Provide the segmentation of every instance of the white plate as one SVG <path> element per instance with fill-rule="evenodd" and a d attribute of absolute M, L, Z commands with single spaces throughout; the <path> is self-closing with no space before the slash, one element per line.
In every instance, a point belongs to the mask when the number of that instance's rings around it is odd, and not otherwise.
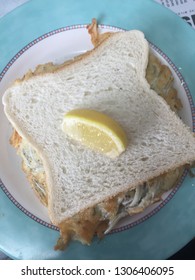
<path fill-rule="evenodd" d="M 0 87 L 0 94 L 3 94 L 6 88 L 10 86 L 16 78 L 20 78 L 30 69 L 34 70 L 37 65 L 46 63 L 51 61 L 58 64 L 73 57 L 93 48 L 85 25 L 77 25 L 56 30 L 42 36 L 25 46 L 10 62 L 5 68 Z M 47 209 L 42 205 L 34 194 L 21 168 L 21 160 L 16 154 L 15 150 L 9 143 L 9 139 L 12 132 L 11 126 L 8 122 L 3 111 L 3 107 L 1 104 L 0 111 L 1 122 L 0 125 L 0 132 L 2 136 L 0 150 L 1 155 L 5 160 L 0 162 L 0 177 L 4 184 L 3 190 L 14 203 L 18 207 L 31 218 L 51 228 L 56 228 L 50 224 L 50 221 L 47 213 Z M 180 115 L 186 124 L 192 128 L 193 126 L 190 102 L 189 103 L 190 94 L 186 84 L 178 69 L 164 53 L 155 46 L 150 44 L 152 52 L 160 59 L 162 63 L 169 66 L 174 76 L 174 85 L 177 90 L 183 105 Z M 185 172 L 178 185 L 173 190 L 166 193 L 163 197 L 162 201 L 147 208 L 143 213 L 123 219 L 115 228 L 112 232 L 117 232 L 135 225 L 147 219 L 154 214 L 170 200 L 178 189 L 185 176 Z M 113 32 L 120 30 L 114 27 L 106 26 L 101 25 L 99 31 L 104 32 L 110 31 Z"/>

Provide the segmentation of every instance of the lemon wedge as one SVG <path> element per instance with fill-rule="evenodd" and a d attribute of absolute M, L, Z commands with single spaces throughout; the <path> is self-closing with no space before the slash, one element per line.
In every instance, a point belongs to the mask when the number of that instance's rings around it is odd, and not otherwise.
<path fill-rule="evenodd" d="M 105 114 L 99 112 L 94 110 L 84 109 L 76 109 L 70 111 L 64 116 L 62 126 L 63 131 L 70 137 L 84 145 L 89 148 L 102 153 L 112 158 L 119 156 L 127 147 L 127 138 L 125 133 L 121 126 L 114 120 Z"/>

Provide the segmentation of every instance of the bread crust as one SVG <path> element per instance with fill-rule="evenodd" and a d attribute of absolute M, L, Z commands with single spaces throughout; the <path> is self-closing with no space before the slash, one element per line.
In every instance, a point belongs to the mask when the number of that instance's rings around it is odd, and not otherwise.
<path fill-rule="evenodd" d="M 12 135 L 10 139 L 10 143 L 14 148 L 18 149 L 22 141 L 22 138 L 16 130 L 14 128 Z"/>

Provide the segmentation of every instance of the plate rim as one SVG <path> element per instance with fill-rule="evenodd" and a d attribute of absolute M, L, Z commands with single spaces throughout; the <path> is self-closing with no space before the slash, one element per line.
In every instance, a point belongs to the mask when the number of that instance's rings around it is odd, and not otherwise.
<path fill-rule="evenodd" d="M 34 0 L 36 1 L 31 1 L 26 3 L 17 9 L 17 13 L 16 10 L 14 13 L 16 17 L 16 14 L 20 14 L 26 10 L 27 8 L 32 7 L 34 8 L 37 4 L 38 6 L 38 1 Z M 185 238 L 182 239 L 182 241 L 178 242 L 176 247 L 178 248 L 185 244 L 186 240 L 189 240 L 189 237 L 192 236 L 192 232 L 190 230 L 187 237 L 186 235 Z M 4 25 L 6 21 L 7 22 L 11 21 L 11 18 L 13 14 L 12 11 L 10 14 L 6 16 L 6 20 L 4 20 Z M 180 22 L 178 26 L 182 25 L 183 29 L 187 30 L 189 31 L 190 29 L 188 28 L 186 24 L 185 29 L 183 23 L 181 24 L 182 21 L 176 20 L 177 23 Z M 170 255 L 170 250 L 167 249 L 166 254 L 165 252 L 160 255 L 161 257 L 162 258 L 168 257 L 167 256 L 168 251 Z M 165 13 L 165 8 L 161 7 L 157 9 L 163 11 L 164 8 L 164 15 L 170 15 L 169 11 L 166 11 Z M 154 4 L 153 1 L 149 0 L 146 2 L 150 4 L 145 4 L 143 5 L 147 7 Z M 133 4 L 133 6 L 140 8 L 140 6 L 139 6 L 142 1 L 141 2 L 140 0 L 136 2 L 139 4 Z M 17 256 L 17 255 L 16 251 L 12 250 L 9 252 L 12 252 L 13 256 Z M 48 0 L 49 5 L 53 5 L 50 0 Z M 58 4 L 63 1 L 57 0 Z M 154 5 L 156 9 L 158 4 L 156 2 L 157 5 Z M 0 25 L 1 25 L 3 21 L 0 21 Z M 143 251 L 142 253 L 141 252 L 142 256 L 144 255 Z M 86 0 L 85 3 L 85 5 L 88 1 Z M 116 26 L 121 26 L 117 24 L 116 24 Z M 56 258 L 59 258 L 59 256 L 56 256 Z M 177 18 L 172 15 L 172 17 Z M 113 2 L 117 2 L 119 1 L 115 1 Z M 186 71 L 184 74 L 186 75 Z M 194 88 L 194 84 L 190 84 L 193 85 Z M 163 51 L 165 50 L 163 49 L 162 49 Z M 168 55 L 169 57 L 171 56 L 169 55 Z M 178 29 L 177 32 L 178 34 Z M 191 32 L 186 32 L 189 33 Z M 192 92 L 191 88 L 190 89 Z M 0 245 L 2 248 L 1 244 Z M 168 246 L 167 244 L 166 247 Z M 68 2 L 67 0 L 66 2 Z M 194 36 L 193 38 L 195 38 Z M 192 34 L 191 35 L 192 37 Z M 184 77 L 185 79 L 185 76 Z M 194 225 L 193 226 L 194 228 Z M 64 259 L 64 256 L 63 257 Z"/>

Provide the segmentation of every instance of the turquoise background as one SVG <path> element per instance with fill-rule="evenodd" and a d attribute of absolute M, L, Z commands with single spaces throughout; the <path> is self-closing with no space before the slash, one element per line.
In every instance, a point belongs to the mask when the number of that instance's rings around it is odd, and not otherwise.
<path fill-rule="evenodd" d="M 92 17 L 96 17 L 101 24 L 111 25 L 126 29 L 138 29 L 143 31 L 147 39 L 160 48 L 173 62 L 180 70 L 193 96 L 195 92 L 195 31 L 185 22 L 169 10 L 150 0 L 109 0 L 101 0 L 93 2 L 86 0 L 81 1 L 57 0 L 32 0 L 0 19 L 0 72 L 16 53 L 31 41 L 48 32 L 65 26 L 90 23 Z M 195 181 L 187 177 L 179 190 L 169 203 L 164 206 L 159 212 L 146 221 L 128 230 L 110 235 L 101 241 L 95 240 L 90 247 L 81 245 L 77 242 L 72 242 L 65 252 L 54 252 L 53 247 L 60 233 L 41 225 L 29 218 L 14 205 L 1 190 L 0 193 L 0 249 L 10 256 L 17 259 L 165 259 L 177 251 L 195 236 L 195 187 L 192 186 Z"/>

